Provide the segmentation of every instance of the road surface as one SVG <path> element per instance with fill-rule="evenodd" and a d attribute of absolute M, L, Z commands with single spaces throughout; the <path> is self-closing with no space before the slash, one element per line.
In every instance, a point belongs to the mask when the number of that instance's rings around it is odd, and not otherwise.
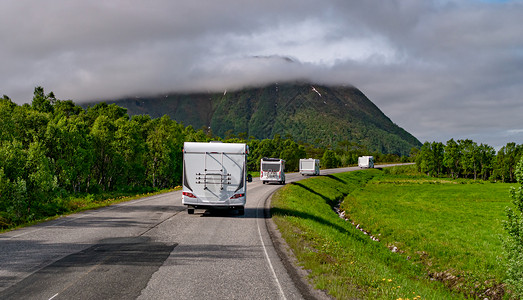
<path fill-rule="evenodd" d="M 187 214 L 186 207 L 181 205 L 181 190 L 131 201 L 96 210 L 83 212 L 0 235 L 0 299 L 248 299 L 303 299 L 323 296 L 318 292 L 308 293 L 293 272 L 287 272 L 288 262 L 280 258 L 282 251 L 274 247 L 271 238 L 275 236 L 269 229 L 275 226 L 266 214 L 270 196 L 280 185 L 263 185 L 256 177 L 253 182 L 248 184 L 248 197 L 244 215 L 196 210 L 194 215 Z M 355 170 L 359 168 L 322 170 L 321 175 Z M 302 179 L 298 173 L 286 175 L 287 183 Z"/>

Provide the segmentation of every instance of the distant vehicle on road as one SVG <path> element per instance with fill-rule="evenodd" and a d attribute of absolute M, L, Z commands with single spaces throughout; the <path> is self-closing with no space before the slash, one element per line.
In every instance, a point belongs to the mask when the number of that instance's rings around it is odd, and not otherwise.
<path fill-rule="evenodd" d="M 280 184 L 285 184 L 285 171 L 284 173 L 285 165 L 285 160 L 277 158 L 267 158 L 265 157 L 261 159 L 260 172 L 260 179 L 263 184 L 271 182 L 276 182 Z"/>
<path fill-rule="evenodd" d="M 307 159 L 300 159 L 299 164 L 299 169 L 300 173 L 302 176 L 307 175 L 320 175 L 320 160 L 318 159 L 309 158 Z"/>
<path fill-rule="evenodd" d="M 361 168 L 374 168 L 374 160 L 373 156 L 362 156 L 358 158 L 358 166 Z"/>
<path fill-rule="evenodd" d="M 208 143 L 190 142 L 185 142 L 183 150 L 183 181 L 182 204 L 187 205 L 189 214 L 193 214 L 195 209 L 218 208 L 237 209 L 240 215 L 244 215 L 244 209 L 246 201 L 246 185 L 247 181 L 252 181 L 251 177 L 247 175 L 247 158 L 249 150 L 247 145 L 242 143 L 230 143 L 212 142 Z"/>

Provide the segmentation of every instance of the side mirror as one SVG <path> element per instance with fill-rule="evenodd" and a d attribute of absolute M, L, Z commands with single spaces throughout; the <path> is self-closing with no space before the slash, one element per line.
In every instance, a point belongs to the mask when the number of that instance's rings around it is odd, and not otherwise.
<path fill-rule="evenodd" d="M 249 174 L 247 176 L 247 182 L 252 182 L 252 176 L 253 175 Z"/>

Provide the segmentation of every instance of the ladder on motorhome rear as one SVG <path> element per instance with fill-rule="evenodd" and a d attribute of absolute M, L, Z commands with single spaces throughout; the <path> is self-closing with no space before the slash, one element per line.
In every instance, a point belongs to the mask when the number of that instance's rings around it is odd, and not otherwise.
<path fill-rule="evenodd" d="M 204 173 L 196 173 L 196 184 L 204 184 L 204 189 L 208 189 L 208 185 L 220 185 L 220 190 L 223 190 L 224 185 L 231 185 L 231 174 L 225 172 L 223 165 L 224 156 L 224 152 L 205 152 L 204 161 Z M 220 159 L 219 164 L 221 167 L 221 169 L 208 169 L 207 162 L 207 157 L 213 154 L 220 154 Z"/>

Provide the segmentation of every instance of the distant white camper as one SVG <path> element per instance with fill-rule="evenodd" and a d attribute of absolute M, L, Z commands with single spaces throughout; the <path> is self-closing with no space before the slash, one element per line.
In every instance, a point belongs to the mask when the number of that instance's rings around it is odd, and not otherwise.
<path fill-rule="evenodd" d="M 307 159 L 300 159 L 299 165 L 299 169 L 300 173 L 302 176 L 307 175 L 320 175 L 320 160 L 318 159 L 309 158 Z"/>
<path fill-rule="evenodd" d="M 361 168 L 374 168 L 374 160 L 373 156 L 362 156 L 358 158 L 358 166 Z"/>
<path fill-rule="evenodd" d="M 189 214 L 194 214 L 194 209 L 219 208 L 237 209 L 240 215 L 244 215 L 244 209 L 246 201 L 246 185 L 247 181 L 252 181 L 251 177 L 247 175 L 247 167 L 248 145 L 241 143 L 230 143 L 212 142 L 208 143 L 190 142 L 185 142 L 183 152 L 183 181 L 182 204 L 187 205 Z"/>
<path fill-rule="evenodd" d="M 285 160 L 277 158 L 265 158 L 267 157 L 261 159 L 260 172 L 260 179 L 263 184 L 270 182 L 276 182 L 280 184 L 285 184 L 285 171 L 284 173 L 285 165 Z"/>

